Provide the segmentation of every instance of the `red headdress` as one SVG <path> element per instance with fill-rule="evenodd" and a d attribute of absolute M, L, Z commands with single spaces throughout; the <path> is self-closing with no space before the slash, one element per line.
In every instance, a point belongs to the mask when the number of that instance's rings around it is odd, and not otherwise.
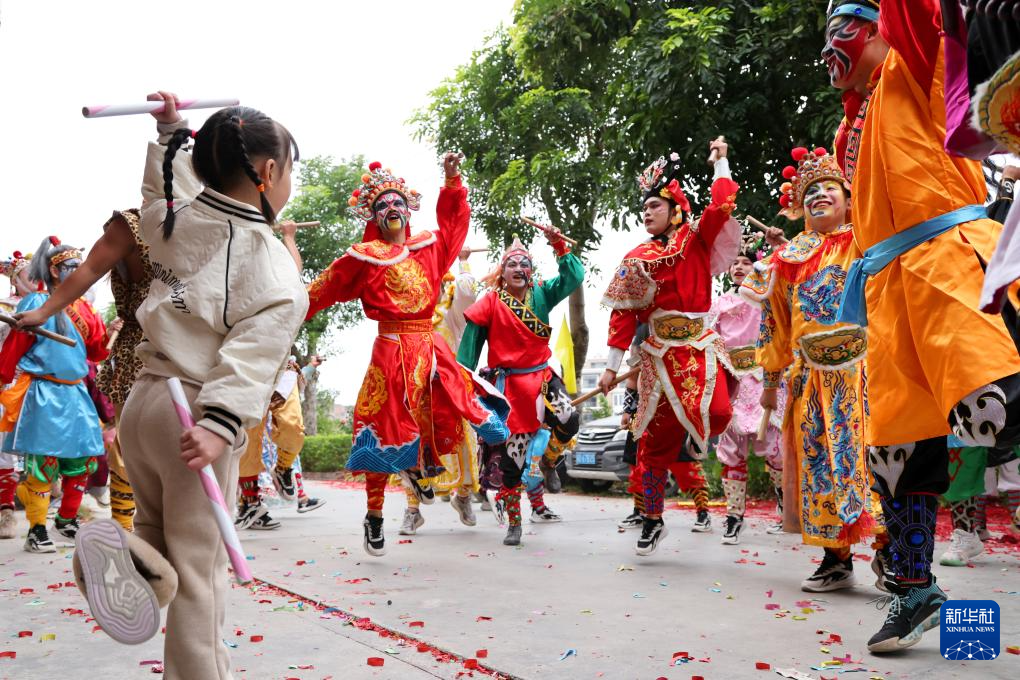
<path fill-rule="evenodd" d="M 680 157 L 676 152 L 672 152 L 668 158 L 661 156 L 644 170 L 638 178 L 638 183 L 643 193 L 642 202 L 653 196 L 657 196 L 671 200 L 685 213 L 690 213 L 691 209 L 690 203 L 680 186 L 679 179 L 682 175 Z"/>
<path fill-rule="evenodd" d="M 779 202 L 782 207 L 781 213 L 792 221 L 803 216 L 803 208 L 804 194 L 809 186 L 823 180 L 834 180 L 842 183 L 849 193 L 850 185 L 835 158 L 822 147 L 816 148 L 813 152 L 803 147 L 797 147 L 791 151 L 791 158 L 798 163 L 797 167 L 787 165 L 781 173 L 787 181 L 781 185 Z"/>
<path fill-rule="evenodd" d="M 366 221 L 366 226 L 363 238 L 365 242 L 380 239 L 381 234 L 374 220 L 373 204 L 381 194 L 392 191 L 401 195 L 407 203 L 409 210 L 418 211 L 421 200 L 419 192 L 408 188 L 405 180 L 394 175 L 389 168 L 383 168 L 380 162 L 376 161 L 369 164 L 367 172 L 361 176 L 361 186 L 353 191 L 348 201 L 348 211 L 353 215 Z M 407 236 L 410 237 L 410 225 L 406 226 Z"/>

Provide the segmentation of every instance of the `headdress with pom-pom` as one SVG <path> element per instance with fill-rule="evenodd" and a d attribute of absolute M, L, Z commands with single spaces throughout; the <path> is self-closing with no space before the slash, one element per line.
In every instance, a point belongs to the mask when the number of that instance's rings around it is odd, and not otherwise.
<path fill-rule="evenodd" d="M 421 198 L 419 192 L 409 188 L 404 179 L 394 175 L 391 169 L 382 167 L 380 162 L 376 161 L 369 164 L 367 172 L 361 176 L 361 186 L 353 191 L 351 196 L 348 200 L 349 212 L 354 216 L 369 222 L 374 217 L 373 206 L 376 199 L 385 192 L 392 191 L 399 193 L 405 200 L 410 210 L 417 211 L 420 207 Z"/>
<path fill-rule="evenodd" d="M 502 267 L 511 256 L 518 255 L 522 255 L 530 258 L 531 255 L 526 246 L 521 241 L 518 234 L 514 232 L 512 242 L 506 249 L 501 257 L 500 265 Z"/>
<path fill-rule="evenodd" d="M 787 181 L 781 184 L 779 202 L 782 207 L 781 213 L 792 221 L 801 218 L 804 213 L 803 208 L 804 194 L 809 186 L 820 181 L 831 179 L 840 182 L 849 193 L 850 184 L 834 157 L 823 147 L 816 148 L 813 152 L 803 147 L 797 147 L 791 151 L 791 157 L 798 165 L 785 167 L 781 173 Z"/>
<path fill-rule="evenodd" d="M 642 202 L 653 196 L 661 197 L 673 201 L 684 213 L 690 213 L 691 209 L 690 203 L 680 185 L 679 180 L 682 175 L 682 166 L 679 155 L 675 152 L 670 152 L 669 157 L 661 156 L 647 167 L 638 177 L 638 184 L 643 194 Z"/>
<path fill-rule="evenodd" d="M 23 255 L 20 251 L 15 251 L 10 258 L 0 262 L 0 274 L 7 276 L 13 281 L 19 274 L 31 264 L 32 254 Z"/>

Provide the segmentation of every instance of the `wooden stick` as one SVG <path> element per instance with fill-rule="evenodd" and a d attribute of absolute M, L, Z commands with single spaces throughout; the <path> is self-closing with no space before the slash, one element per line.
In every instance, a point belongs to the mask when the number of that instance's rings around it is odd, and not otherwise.
<path fill-rule="evenodd" d="M 470 252 L 472 253 L 485 252 L 489 252 L 490 248 L 469 248 Z"/>
<path fill-rule="evenodd" d="M 520 219 L 525 223 L 547 234 L 553 233 L 551 228 L 545 225 L 543 225 L 531 219 L 521 215 Z M 577 241 L 570 238 L 561 232 L 560 231 L 557 235 L 564 240 L 573 246 L 577 246 Z"/>
<path fill-rule="evenodd" d="M 707 161 L 709 165 L 714 165 L 718 158 L 718 150 L 714 149 L 711 152 Z M 716 142 L 725 142 L 725 137 L 721 135 L 715 139 Z"/>
<path fill-rule="evenodd" d="M 603 393 L 599 387 L 580 396 L 572 401 L 571 404 L 576 406 Z M 626 372 L 617 376 L 611 384 L 610 387 L 614 387 L 634 376 L 638 374 L 640 368 L 634 368 Z"/>
<path fill-rule="evenodd" d="M 76 346 L 76 340 L 50 331 L 40 327 L 25 327 L 17 330 L 31 333 L 66 345 L 72 347 Z M 0 313 L 0 321 L 4 322 L 13 327 L 17 328 L 17 319 L 8 315 Z"/>
<path fill-rule="evenodd" d="M 320 226 L 321 222 L 319 221 L 312 221 L 308 222 L 299 222 L 294 225 L 299 229 L 303 228 L 316 227 Z M 278 224 L 272 226 L 273 232 L 280 232 L 281 230 Z"/>
<path fill-rule="evenodd" d="M 763 411 L 763 416 L 756 434 L 756 443 L 762 444 L 766 441 L 767 432 L 774 409 L 768 408 Z"/>
<path fill-rule="evenodd" d="M 763 232 L 763 233 L 767 233 L 767 230 L 772 228 L 758 220 L 751 215 L 747 215 L 746 220 L 753 226 L 757 228 Z"/>
<path fill-rule="evenodd" d="M 109 337 L 108 343 L 106 345 L 106 350 L 109 351 L 112 349 L 118 338 L 120 333 L 120 329 L 113 332 Z"/>

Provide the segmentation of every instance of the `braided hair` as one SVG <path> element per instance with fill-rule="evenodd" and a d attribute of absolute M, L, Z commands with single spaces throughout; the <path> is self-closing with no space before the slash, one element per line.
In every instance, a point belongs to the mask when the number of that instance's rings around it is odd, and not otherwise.
<path fill-rule="evenodd" d="M 275 223 L 276 215 L 265 194 L 263 181 L 259 176 L 250 158 L 266 157 L 274 159 L 283 166 L 289 161 L 299 161 L 299 152 L 295 140 L 287 129 L 260 111 L 249 107 L 234 106 L 222 109 L 213 114 L 197 132 L 185 129 L 175 131 L 168 142 L 163 165 L 164 192 L 167 203 L 167 211 L 163 226 L 163 240 L 169 240 L 174 228 L 172 160 L 180 148 L 191 136 L 195 138 L 191 161 L 197 176 L 207 187 L 222 192 L 238 185 L 240 181 L 249 180 L 259 189 L 261 213 L 269 224 Z"/>

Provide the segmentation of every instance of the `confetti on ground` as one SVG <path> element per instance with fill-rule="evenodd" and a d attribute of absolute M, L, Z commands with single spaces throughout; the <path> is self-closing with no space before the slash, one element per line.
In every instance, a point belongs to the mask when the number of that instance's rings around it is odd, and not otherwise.
<path fill-rule="evenodd" d="M 1006 650 L 1008 653 L 1016 655 L 1020 655 L 1020 646 L 1007 646 Z"/>
<path fill-rule="evenodd" d="M 14 651 L 3 651 L 5 652 L 0 652 L 0 658 L 6 658 L 15 659 L 16 657 L 16 652 Z"/>
<path fill-rule="evenodd" d="M 771 668 L 770 664 L 763 662 L 756 662 L 755 665 L 756 670 L 770 670 Z"/>
<path fill-rule="evenodd" d="M 571 648 L 564 651 L 558 660 L 562 661 L 566 659 L 577 655 L 576 649 Z"/>
<path fill-rule="evenodd" d="M 375 667 L 382 667 L 384 664 L 384 658 L 380 657 L 368 657 L 367 661 L 367 665 Z"/>

